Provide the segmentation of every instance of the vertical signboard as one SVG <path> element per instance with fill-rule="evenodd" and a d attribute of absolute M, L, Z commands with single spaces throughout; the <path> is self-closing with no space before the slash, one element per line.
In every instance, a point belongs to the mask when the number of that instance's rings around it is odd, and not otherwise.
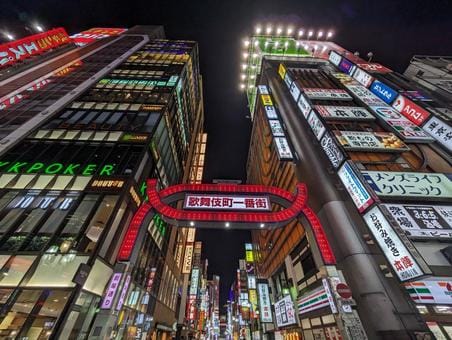
<path fill-rule="evenodd" d="M 122 273 L 114 273 L 111 279 L 103 300 L 101 305 L 101 309 L 110 309 L 112 306 L 114 298 L 119 287 L 119 283 L 120 283 L 122 277 Z"/>
<path fill-rule="evenodd" d="M 435 117 L 431 117 L 424 126 L 423 129 L 428 132 L 431 136 L 448 150 L 452 153 L 452 127 L 448 124 L 441 120 Z"/>
<path fill-rule="evenodd" d="M 188 274 L 190 273 L 194 249 L 193 244 L 188 244 L 185 249 L 184 260 L 182 269 L 182 273 L 184 274 Z"/>
<path fill-rule="evenodd" d="M 424 274 L 415 260 L 400 238 L 390 225 L 378 207 L 376 205 L 364 215 L 364 219 L 370 230 L 391 266 L 401 281 L 409 280 L 420 276 Z"/>
<path fill-rule="evenodd" d="M 268 284 L 266 283 L 258 283 L 257 286 L 259 299 L 260 315 L 261 322 L 266 323 L 271 323 L 273 322 L 272 315 L 270 297 L 269 293 Z"/>

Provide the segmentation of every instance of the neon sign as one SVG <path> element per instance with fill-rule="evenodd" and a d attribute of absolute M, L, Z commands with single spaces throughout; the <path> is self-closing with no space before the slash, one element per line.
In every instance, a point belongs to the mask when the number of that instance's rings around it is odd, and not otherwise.
<path fill-rule="evenodd" d="M 98 175 L 111 176 L 114 172 L 115 165 L 111 164 L 106 164 L 102 166 L 98 166 L 97 164 L 88 164 L 84 165 L 77 163 L 61 164 L 63 163 L 51 163 L 47 164 L 39 162 L 29 163 L 31 162 L 18 162 L 0 161 L 0 171 L 8 173 L 24 173 L 28 174 L 35 173 L 56 174 L 69 175 L 75 175 L 79 174 L 86 176 L 94 175 L 97 171 Z"/>

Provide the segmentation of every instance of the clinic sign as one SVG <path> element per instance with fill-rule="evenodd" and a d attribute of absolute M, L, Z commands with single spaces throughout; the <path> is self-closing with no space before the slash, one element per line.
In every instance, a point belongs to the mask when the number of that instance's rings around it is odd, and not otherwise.
<path fill-rule="evenodd" d="M 389 204 L 383 204 L 382 206 L 386 209 L 388 213 L 409 238 L 418 239 L 437 239 L 441 240 L 452 239 L 452 206 L 426 205 Z"/>
<path fill-rule="evenodd" d="M 259 300 L 259 304 L 260 310 L 259 308 L 261 322 L 266 323 L 273 323 L 271 305 L 268 284 L 264 283 L 258 283 L 257 286 Z"/>
<path fill-rule="evenodd" d="M 400 238 L 391 226 L 377 206 L 375 206 L 364 215 L 364 219 L 374 237 L 391 266 L 401 281 L 406 281 L 420 276 L 424 274 L 421 269 Z"/>
<path fill-rule="evenodd" d="M 452 198 L 452 182 L 446 175 L 438 173 L 397 172 L 371 171 L 361 171 L 362 176 L 378 196 L 383 197 L 417 198 L 438 199 L 447 199 Z"/>

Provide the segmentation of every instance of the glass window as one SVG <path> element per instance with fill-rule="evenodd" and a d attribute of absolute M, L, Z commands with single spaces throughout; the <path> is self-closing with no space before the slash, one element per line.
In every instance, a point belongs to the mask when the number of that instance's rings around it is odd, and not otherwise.
<path fill-rule="evenodd" d="M 78 247 L 80 251 L 89 253 L 93 251 L 95 247 L 101 236 L 104 229 L 107 224 L 113 210 L 115 206 L 118 196 L 114 195 L 109 195 L 104 197 L 98 208 L 96 212 L 92 218 L 89 224 L 86 232 Z"/>
<path fill-rule="evenodd" d="M 52 187 L 53 190 L 64 190 L 68 185 L 73 178 L 72 176 L 58 176 L 55 182 Z"/>
<path fill-rule="evenodd" d="M 67 223 L 62 232 L 62 234 L 77 235 L 80 231 L 91 212 L 99 197 L 99 195 L 90 194 L 92 195 L 86 195 L 78 206 L 76 210 L 70 217 Z"/>
<path fill-rule="evenodd" d="M 2 174 L 0 178 L 0 188 L 11 187 L 7 185 L 17 176 L 14 174 Z"/>
<path fill-rule="evenodd" d="M 102 295 L 106 285 L 108 282 L 113 272 L 113 270 L 108 266 L 101 261 L 96 259 L 95 263 L 91 270 L 87 279 L 83 287 L 84 290 L 88 291 L 100 296 Z"/>
<path fill-rule="evenodd" d="M 0 286 L 17 286 L 36 258 L 36 256 L 12 256 L 6 263 L 2 268 L 0 272 Z"/>
<path fill-rule="evenodd" d="M 88 259 L 88 256 L 81 256 L 73 254 L 51 254 L 49 253 L 42 256 L 38 265 L 33 275 L 26 285 L 28 287 L 74 287 L 75 285 L 72 280 L 78 268 L 81 263 L 86 263 Z"/>
<path fill-rule="evenodd" d="M 32 310 L 40 296 L 41 292 L 40 290 L 26 290 L 21 292 L 11 309 L 6 316 L 2 321 L 0 325 L 0 337 L 4 339 L 15 339 L 26 320 L 29 314 Z"/>

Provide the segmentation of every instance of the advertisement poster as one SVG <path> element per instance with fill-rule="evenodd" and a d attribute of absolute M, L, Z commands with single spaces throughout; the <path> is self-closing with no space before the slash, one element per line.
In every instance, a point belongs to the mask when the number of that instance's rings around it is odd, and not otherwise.
<path fill-rule="evenodd" d="M 403 152 L 409 150 L 405 143 L 392 133 L 380 132 L 349 131 L 334 131 L 335 137 L 344 148 L 352 151 L 356 151 L 399 152 Z"/>

